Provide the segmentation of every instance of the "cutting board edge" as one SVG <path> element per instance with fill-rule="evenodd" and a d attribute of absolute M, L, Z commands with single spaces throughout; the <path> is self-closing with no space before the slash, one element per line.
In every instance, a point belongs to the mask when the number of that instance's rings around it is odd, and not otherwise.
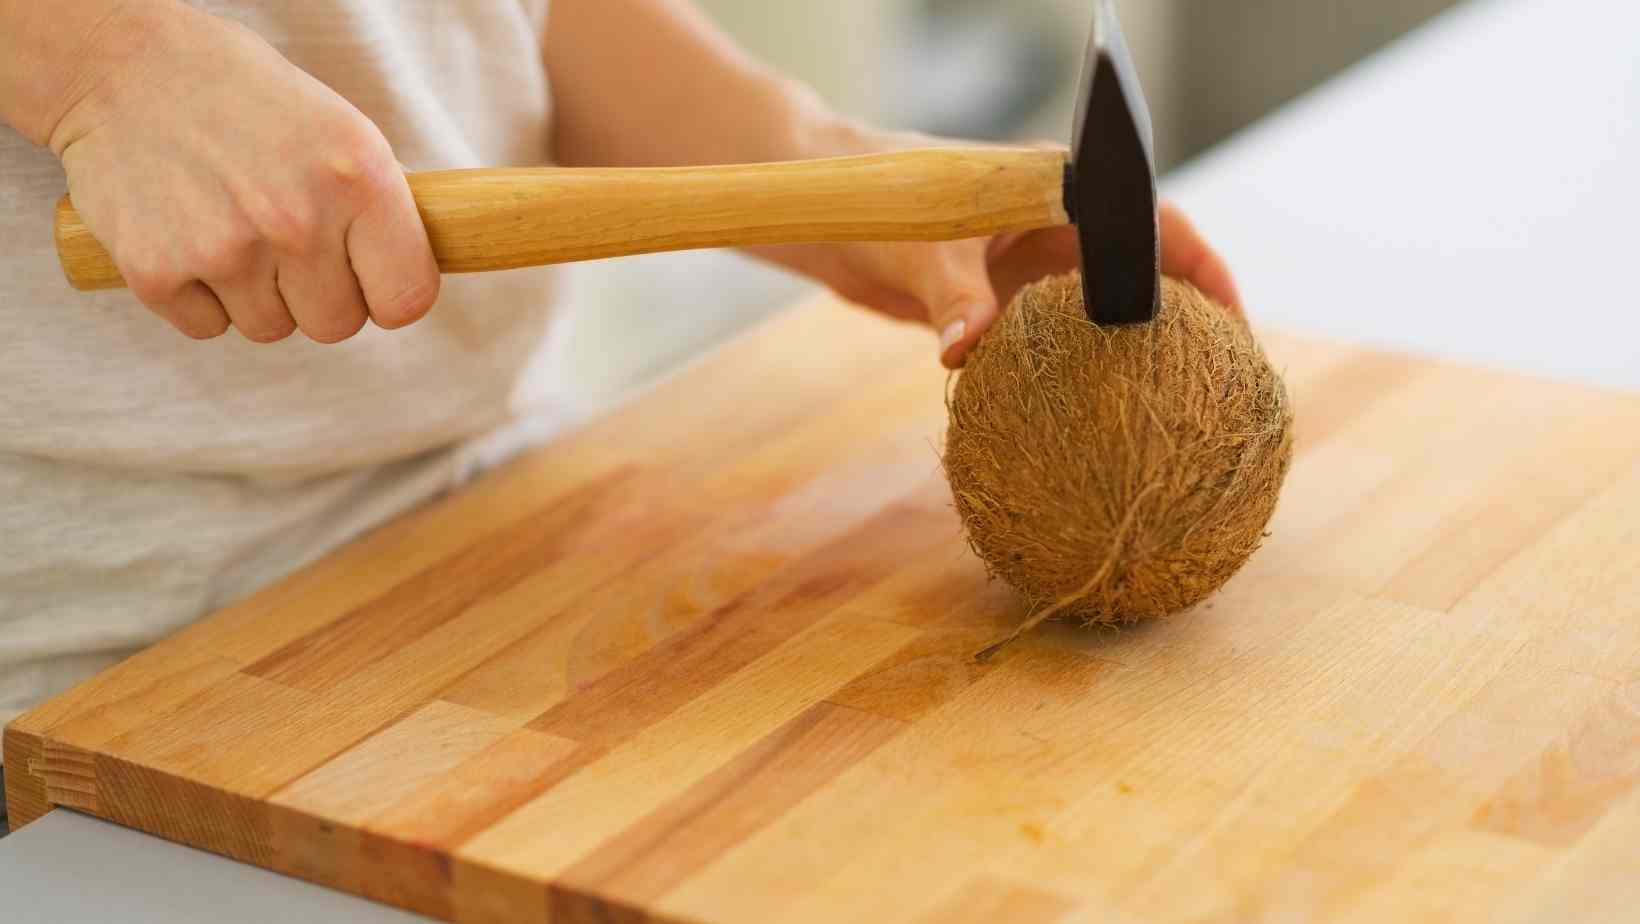
<path fill-rule="evenodd" d="M 4 729 L 7 801 L 12 832 L 60 808 L 68 808 L 135 831 L 443 921 L 456 922 L 492 920 L 494 910 L 451 904 L 453 876 L 481 880 L 508 904 L 502 915 L 506 920 L 602 920 L 609 918 L 648 924 L 702 924 L 696 919 L 657 914 L 628 902 L 556 880 L 539 881 L 385 834 L 364 825 L 346 825 L 286 806 L 212 789 L 169 772 L 104 755 L 97 755 L 29 729 L 22 716 Z M 83 798 L 52 801 L 52 775 L 41 767 L 53 747 L 91 763 L 90 791 Z M 348 862 L 314 852 L 311 838 L 285 835 L 303 828 L 334 833 L 334 846 L 351 854 Z M 179 826 L 171 813 L 142 810 L 142 806 L 175 805 L 186 798 L 197 810 Z M 116 769 L 123 796 L 100 785 L 99 771 Z M 238 832 L 240 838 L 200 837 L 203 830 Z M 294 846 L 310 853 L 305 859 L 289 848 Z M 190 797 L 177 791 L 179 787 L 198 791 Z M 358 862 L 373 855 L 377 862 Z"/>
<path fill-rule="evenodd" d="M 6 726 L 3 733 L 3 763 L 8 770 L 5 775 L 5 798 L 7 821 L 10 831 L 15 832 L 50 812 L 54 807 L 47 798 L 44 778 L 34 773 L 32 769 L 41 756 L 44 743 L 43 735 L 29 728 L 29 714 L 25 713 Z"/>

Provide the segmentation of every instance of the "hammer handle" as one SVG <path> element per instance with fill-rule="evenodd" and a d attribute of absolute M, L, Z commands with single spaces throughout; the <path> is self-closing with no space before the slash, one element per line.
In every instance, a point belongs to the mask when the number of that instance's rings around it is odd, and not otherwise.
<path fill-rule="evenodd" d="M 1063 150 L 979 148 L 918 150 L 831 159 L 745 165 L 674 168 L 545 168 L 456 170 L 411 174 L 409 183 L 442 272 L 477 272 L 681 249 L 807 242 L 953 240 L 1068 223 L 1064 197 L 1066 155 Z M 60 261 L 72 286 L 84 290 L 124 287 L 118 268 L 65 195 L 56 212 L 56 238 Z"/>

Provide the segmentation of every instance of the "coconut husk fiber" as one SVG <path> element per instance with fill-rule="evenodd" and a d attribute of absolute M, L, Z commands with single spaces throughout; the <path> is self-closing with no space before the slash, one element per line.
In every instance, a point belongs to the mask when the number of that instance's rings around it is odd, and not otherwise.
<path fill-rule="evenodd" d="M 1291 459 L 1291 413 L 1284 386 L 1246 325 L 1186 283 L 1164 278 L 1160 313 L 1151 323 L 1113 327 L 1094 326 L 1085 316 L 1080 276 L 1074 273 L 1043 280 L 1022 290 L 973 351 L 948 395 L 949 425 L 943 462 L 969 542 L 990 571 L 1025 597 L 1030 613 L 1015 632 L 981 658 L 1051 616 L 1116 626 L 1179 613 L 1218 590 L 1258 549 Z"/>

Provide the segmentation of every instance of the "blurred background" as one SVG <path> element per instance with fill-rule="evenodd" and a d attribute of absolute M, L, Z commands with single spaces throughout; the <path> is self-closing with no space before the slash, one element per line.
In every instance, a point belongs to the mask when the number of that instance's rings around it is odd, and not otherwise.
<path fill-rule="evenodd" d="M 962 137 L 1066 140 L 1093 3 L 1082 0 L 697 0 L 718 22 L 756 55 L 812 85 L 837 108 L 877 123 Z M 1159 168 L 1165 172 L 1455 3 L 1451 0 L 1117 0 L 1123 24 L 1152 111 Z M 645 256 L 565 268 L 567 318 L 548 368 L 565 377 L 559 388 L 595 410 L 643 385 L 806 292 L 803 283 L 727 252 Z"/>

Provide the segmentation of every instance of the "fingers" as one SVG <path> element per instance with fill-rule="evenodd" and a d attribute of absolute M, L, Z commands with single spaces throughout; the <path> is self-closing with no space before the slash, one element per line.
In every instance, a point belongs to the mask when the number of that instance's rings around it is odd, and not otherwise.
<path fill-rule="evenodd" d="M 124 241 L 114 247 L 115 260 L 135 297 L 152 311 L 185 335 L 194 339 L 210 339 L 222 335 L 230 325 L 230 318 L 219 298 L 210 288 L 181 269 L 172 251 L 149 240 Z"/>
<path fill-rule="evenodd" d="M 224 279 L 209 279 L 205 281 L 223 306 L 235 329 L 248 340 L 257 343 L 273 343 L 284 339 L 297 329 L 297 324 L 279 289 L 274 261 L 271 254 L 264 252 L 248 262 L 242 270 Z"/>
<path fill-rule="evenodd" d="M 226 332 L 230 325 L 229 316 L 216 295 L 204 283 L 194 280 L 179 288 L 163 300 L 146 302 L 149 308 L 173 325 L 178 331 L 191 338 L 201 340 L 216 338 Z"/>
<path fill-rule="evenodd" d="M 338 343 L 356 334 L 369 319 L 369 311 L 358 281 L 350 265 L 342 240 L 339 236 L 334 242 L 313 252 L 286 256 L 280 260 L 277 276 L 277 286 L 297 325 L 306 336 L 316 342 L 326 344 Z"/>
<path fill-rule="evenodd" d="M 1080 264 L 1079 230 L 1071 226 L 1059 226 L 1029 232 L 998 235 L 991 243 L 988 254 L 991 281 L 1000 306 L 1005 308 L 1024 286 L 1050 276 L 1075 270 Z"/>
<path fill-rule="evenodd" d="M 1159 213 L 1161 228 L 1161 269 L 1164 274 L 1189 281 L 1204 293 L 1234 311 L 1237 315 L 1241 315 L 1241 299 L 1228 267 L 1221 256 L 1209 245 L 1181 210 L 1170 203 L 1163 203 Z"/>
<path fill-rule="evenodd" d="M 371 317 L 383 328 L 399 328 L 420 318 L 431 307 L 439 288 L 438 270 L 404 177 L 396 169 L 374 194 L 358 198 L 364 209 L 348 225 L 345 206 L 328 219 L 312 217 L 323 209 L 309 210 L 261 197 L 245 216 L 219 222 L 219 232 L 197 234 L 186 249 L 139 246 L 133 259 L 120 262 L 136 296 L 185 334 L 197 338 L 215 337 L 231 326 L 257 344 L 281 341 L 298 329 L 318 343 L 336 343 L 355 335 Z"/>
<path fill-rule="evenodd" d="M 939 337 L 940 361 L 949 368 L 959 368 L 969 352 L 995 320 L 999 305 L 986 267 L 988 239 L 976 239 L 935 245 L 914 245 L 916 265 L 909 268 L 908 285 L 926 308 L 928 318 Z"/>
<path fill-rule="evenodd" d="M 253 200 L 247 216 L 253 245 L 223 249 L 196 262 L 217 273 L 202 279 L 206 291 L 213 294 L 231 325 L 254 343 L 281 341 L 298 329 L 315 342 L 332 344 L 352 337 L 373 317 L 382 328 L 400 328 L 422 317 L 437 297 L 439 274 L 403 174 L 390 162 L 379 183 L 362 176 L 354 203 L 363 210 L 347 224 L 347 202 L 340 211 L 302 207 L 300 203 Z"/>
<path fill-rule="evenodd" d="M 389 329 L 401 328 L 423 317 L 435 302 L 440 288 L 440 274 L 405 175 L 396 169 L 384 172 L 374 180 L 374 194 L 367 208 L 354 220 L 345 235 L 346 251 L 370 317 L 379 326 Z"/>

